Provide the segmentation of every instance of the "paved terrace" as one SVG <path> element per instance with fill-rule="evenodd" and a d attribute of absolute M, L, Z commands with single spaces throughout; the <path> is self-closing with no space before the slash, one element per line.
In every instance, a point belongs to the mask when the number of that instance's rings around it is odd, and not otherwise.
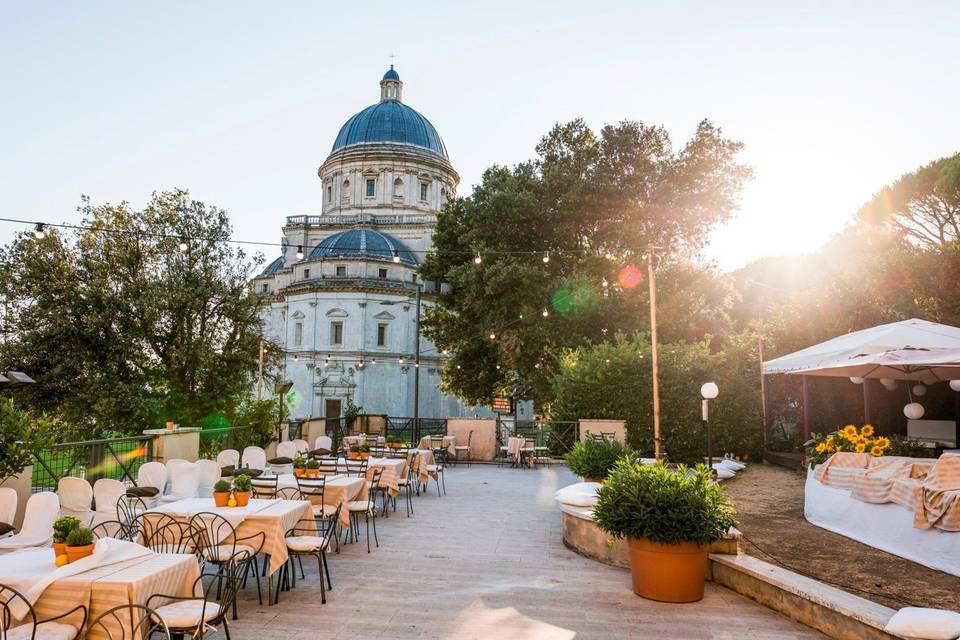
<path fill-rule="evenodd" d="M 560 513 L 552 500 L 553 491 L 577 480 L 564 466 L 529 470 L 478 465 L 447 470 L 447 496 L 428 495 L 414 498 L 415 514 L 407 520 L 401 501 L 387 520 L 377 518 L 381 546 L 368 555 L 363 541 L 329 555 L 334 589 L 321 606 L 316 561 L 303 560 L 307 576 L 294 590 L 282 593 L 279 606 L 258 606 L 255 587 L 241 593 L 240 618 L 229 626 L 233 640 L 307 640 L 385 638 L 484 639 L 733 638 L 823 638 L 820 634 L 724 588 L 708 583 L 704 600 L 697 604 L 671 605 L 644 600 L 632 594 L 628 570 L 609 567 L 577 555 L 562 545 Z"/>

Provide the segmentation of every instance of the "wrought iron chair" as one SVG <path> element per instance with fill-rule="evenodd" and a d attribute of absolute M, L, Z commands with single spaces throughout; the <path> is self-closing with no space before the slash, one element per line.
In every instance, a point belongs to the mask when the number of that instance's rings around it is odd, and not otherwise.
<path fill-rule="evenodd" d="M 281 500 L 302 500 L 300 490 L 296 487 L 282 487 L 277 490 L 276 499 Z"/>
<path fill-rule="evenodd" d="M 22 593 L 11 587 L 0 583 L 0 639 L 5 640 L 37 640 L 47 637 L 54 637 L 72 640 L 78 639 L 87 619 L 87 607 L 79 605 L 59 615 L 44 619 L 38 619 L 35 609 Z M 26 613 L 21 617 L 14 614 L 13 607 L 25 608 Z M 65 620 L 71 617 L 75 619 L 79 611 L 80 615 L 79 625 L 75 625 Z M 20 624 L 15 623 L 19 620 Z"/>
<path fill-rule="evenodd" d="M 371 550 L 369 541 L 370 523 L 372 517 L 374 535 L 377 548 L 379 545 L 376 527 L 376 508 L 373 496 L 368 493 L 367 499 L 363 500 L 353 500 L 348 502 L 348 508 L 350 513 L 351 527 L 348 533 L 352 541 L 356 542 L 358 539 L 356 531 L 359 525 L 359 514 L 364 513 L 365 519 L 368 554 Z M 378 485 L 383 472 L 383 468 L 374 468 L 371 472 L 371 481 L 372 486 Z"/>
<path fill-rule="evenodd" d="M 149 513 L 139 516 L 144 521 L 140 528 L 143 545 L 157 553 L 182 554 L 196 554 L 195 540 L 197 536 L 192 529 L 193 521 L 185 521 L 174 518 L 168 514 Z"/>
<path fill-rule="evenodd" d="M 456 464 L 459 465 L 463 460 L 463 456 L 466 456 L 466 460 L 469 466 L 472 466 L 471 451 L 472 436 L 474 431 L 470 430 L 468 433 L 467 445 L 455 445 L 454 450 L 456 454 Z"/>
<path fill-rule="evenodd" d="M 348 460 L 345 461 L 345 472 L 347 476 L 365 477 L 367 469 L 367 460 Z"/>
<path fill-rule="evenodd" d="M 143 498 L 127 494 L 120 497 L 117 502 L 117 519 L 121 525 L 122 538 L 128 541 L 137 542 L 142 522 L 139 517 L 148 510 L 148 504 Z"/>
<path fill-rule="evenodd" d="M 524 442 L 520 450 L 520 461 L 521 465 L 533 468 L 536 468 L 536 442 L 535 438 L 529 437 L 525 437 Z"/>
<path fill-rule="evenodd" d="M 321 476 L 332 475 L 337 474 L 338 468 L 338 458 L 323 457 L 317 458 L 319 464 L 318 471 Z"/>
<path fill-rule="evenodd" d="M 245 559 L 243 563 L 243 579 L 245 587 L 247 576 L 252 573 L 256 581 L 259 601 L 262 605 L 262 596 L 260 576 L 257 570 L 256 556 L 262 551 L 266 536 L 262 531 L 246 536 L 238 536 L 236 530 L 228 520 L 219 514 L 210 512 L 202 512 L 192 516 L 189 522 L 190 532 L 193 537 L 192 544 L 203 565 L 208 563 L 220 567 L 242 554 Z M 236 607 L 234 602 L 234 619 L 236 619 Z"/>
<path fill-rule="evenodd" d="M 158 636 L 170 640 L 170 632 L 162 617 L 154 610 L 139 604 L 124 604 L 112 608 L 102 613 L 87 626 L 86 637 L 102 637 L 108 640 L 151 640 Z"/>
<path fill-rule="evenodd" d="M 255 478 L 251 478 L 252 497 L 256 499 L 267 499 L 271 500 L 276 498 L 278 489 L 279 476 L 275 474 L 269 475 L 262 475 Z"/>
<path fill-rule="evenodd" d="M 245 580 L 251 559 L 245 550 L 219 564 L 217 573 L 203 573 L 196 580 L 191 592 L 196 593 L 198 584 L 202 590 L 202 596 L 180 596 L 164 594 L 154 594 L 147 599 L 146 606 L 153 609 L 172 633 L 182 636 L 187 635 L 196 640 L 203 638 L 209 630 L 216 631 L 216 626 L 222 624 L 225 636 L 229 640 L 230 636 L 227 620 L 227 613 L 233 605 L 236 620 L 236 595 Z M 170 602 L 154 608 L 154 603 L 162 600 Z M 211 578 L 207 586 L 203 587 L 203 578 Z"/>
<path fill-rule="evenodd" d="M 325 605 L 327 589 L 333 590 L 326 553 L 336 533 L 342 505 L 338 505 L 334 512 L 328 517 L 315 521 L 315 528 L 307 527 L 299 523 L 285 533 L 285 542 L 289 556 L 287 561 L 281 569 L 277 597 L 277 601 L 281 587 L 287 590 L 296 586 L 296 569 L 293 565 L 295 557 L 300 568 L 301 576 L 305 579 L 302 562 L 302 555 L 311 555 L 317 557 L 321 591 L 321 602 Z"/>

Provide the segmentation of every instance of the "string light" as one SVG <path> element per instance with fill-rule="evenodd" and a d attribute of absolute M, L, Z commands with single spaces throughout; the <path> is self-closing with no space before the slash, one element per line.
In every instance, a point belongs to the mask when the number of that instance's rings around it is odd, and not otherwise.
<path fill-rule="evenodd" d="M 490 340 L 495 340 L 496 338 L 496 334 L 494 333 L 490 333 L 489 336 Z"/>
<path fill-rule="evenodd" d="M 34 237 L 38 240 L 44 239 L 46 235 L 45 228 L 43 223 L 37 223 L 34 229 Z"/>
<path fill-rule="evenodd" d="M 296 256 L 297 260 L 303 260 L 304 256 L 304 253 L 302 245 L 298 245 L 297 248 Z"/>
<path fill-rule="evenodd" d="M 477 266 L 478 265 L 482 263 L 482 258 L 479 252 L 475 255 L 474 262 Z"/>
<path fill-rule="evenodd" d="M 546 264 L 547 262 L 548 264 L 550 260 L 550 256 L 549 252 L 544 252 L 542 259 L 542 262 Z"/>
<path fill-rule="evenodd" d="M 178 245 L 179 251 L 184 252 L 185 252 L 189 249 L 189 245 L 187 241 L 185 239 L 181 239 Z"/>
<path fill-rule="evenodd" d="M 609 287 L 609 283 L 606 279 L 605 276 L 602 281 L 601 286 L 605 289 Z"/>
<path fill-rule="evenodd" d="M 398 360 L 399 364 L 404 364 L 404 357 L 402 356 L 400 356 Z"/>
<path fill-rule="evenodd" d="M 442 355 L 447 355 L 449 354 L 449 350 L 445 349 L 443 350 L 442 351 Z"/>
<path fill-rule="evenodd" d="M 400 257 L 398 252 L 395 248 L 393 251 L 393 255 L 392 260 L 395 263 L 400 263 Z"/>
<path fill-rule="evenodd" d="M 364 361 L 365 360 L 361 359 L 357 362 L 357 365 L 356 365 L 358 369 L 363 369 L 365 365 Z"/>
<path fill-rule="evenodd" d="M 461 365 L 457 364 L 459 365 L 456 365 L 456 369 L 460 370 L 461 369 Z"/>
<path fill-rule="evenodd" d="M 415 363 L 415 368 L 419 368 L 420 367 L 420 363 L 418 362 Z"/>
<path fill-rule="evenodd" d="M 547 308 L 544 308 L 542 312 L 542 316 L 544 317 L 548 317 L 549 316 L 549 312 Z"/>
<path fill-rule="evenodd" d="M 372 364 L 375 366 L 377 364 L 377 360 L 376 357 L 373 357 L 372 360 Z"/>
<path fill-rule="evenodd" d="M 501 368 L 501 366 L 500 365 L 496 365 L 496 370 L 500 370 Z"/>
<path fill-rule="evenodd" d="M 299 355 L 297 354 L 295 354 L 293 358 L 294 361 L 297 362 L 299 361 Z"/>
<path fill-rule="evenodd" d="M 540 363 L 536 363 L 535 365 L 535 369 L 539 369 L 540 367 Z"/>

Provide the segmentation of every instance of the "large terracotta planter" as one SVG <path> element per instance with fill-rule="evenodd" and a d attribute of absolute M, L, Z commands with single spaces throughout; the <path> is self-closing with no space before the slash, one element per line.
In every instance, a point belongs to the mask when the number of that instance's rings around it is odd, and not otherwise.
<path fill-rule="evenodd" d="M 226 507 L 229 500 L 230 492 L 213 492 L 213 496 L 214 502 L 216 507 Z"/>
<path fill-rule="evenodd" d="M 319 468 L 307 468 L 306 470 L 306 474 L 308 478 L 317 478 L 319 475 Z"/>
<path fill-rule="evenodd" d="M 603 483 L 605 479 L 606 478 L 597 478 L 584 476 L 583 478 L 582 478 L 584 482 Z"/>
<path fill-rule="evenodd" d="M 53 542 L 52 545 L 55 557 L 65 554 L 66 544 L 64 543 Z"/>
<path fill-rule="evenodd" d="M 294 468 L 294 473 L 295 477 L 304 477 L 306 474 L 306 469 L 304 468 Z"/>
<path fill-rule="evenodd" d="M 629 551 L 633 591 L 638 595 L 652 600 L 675 603 L 694 602 L 703 598 L 707 569 L 708 547 L 689 542 L 672 545 L 654 543 L 647 539 L 628 538 Z"/>
<path fill-rule="evenodd" d="M 243 507 L 247 506 L 251 496 L 251 492 L 244 492 L 234 491 L 234 496 L 236 503 L 238 507 Z"/>
<path fill-rule="evenodd" d="M 94 547 L 93 543 L 89 545 L 79 546 L 65 546 L 65 553 L 70 564 L 92 554 Z"/>

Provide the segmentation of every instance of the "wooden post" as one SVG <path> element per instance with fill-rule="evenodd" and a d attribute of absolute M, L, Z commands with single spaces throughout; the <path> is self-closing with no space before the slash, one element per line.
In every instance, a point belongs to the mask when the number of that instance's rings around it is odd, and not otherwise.
<path fill-rule="evenodd" d="M 801 376 L 802 382 L 802 397 L 803 419 L 803 434 L 805 442 L 810 436 L 811 432 L 812 418 L 810 408 L 811 403 L 810 398 L 810 393 L 808 380 L 808 376 Z"/>
<path fill-rule="evenodd" d="M 760 380 L 761 402 L 761 412 L 762 444 L 763 451 L 767 450 L 768 431 L 767 410 L 767 401 L 765 377 L 763 369 L 764 356 L 763 345 L 763 341 L 762 337 L 758 336 L 758 351 L 760 363 Z"/>
<path fill-rule="evenodd" d="M 653 249 L 648 255 L 648 279 L 650 303 L 651 343 L 652 375 L 653 409 L 654 437 L 654 452 L 656 460 L 661 457 L 660 414 L 658 367 L 657 331 L 656 314 L 656 290 L 653 263 Z"/>
<path fill-rule="evenodd" d="M 870 397 L 869 388 L 870 380 L 866 379 L 862 383 L 863 389 L 864 424 L 873 424 L 872 415 L 872 407 L 870 403 Z"/>

